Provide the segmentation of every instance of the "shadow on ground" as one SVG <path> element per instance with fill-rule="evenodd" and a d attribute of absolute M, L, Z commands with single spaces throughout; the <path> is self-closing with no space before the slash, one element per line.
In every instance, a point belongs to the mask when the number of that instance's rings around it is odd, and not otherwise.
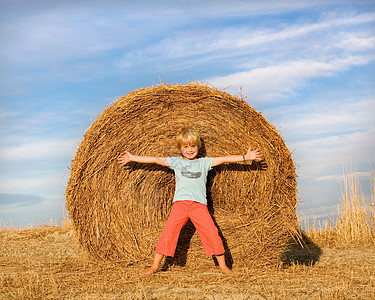
<path fill-rule="evenodd" d="M 298 234 L 290 241 L 289 245 L 285 251 L 282 256 L 282 265 L 287 267 L 295 264 L 311 266 L 318 262 L 322 253 L 321 249 L 309 239 L 303 231 L 298 231 Z"/>
<path fill-rule="evenodd" d="M 308 238 L 304 232 L 300 231 L 290 241 L 286 250 L 282 253 L 281 262 L 282 267 L 286 267 L 297 264 L 301 265 L 312 266 L 319 261 L 322 252 L 321 248 L 316 245 Z M 186 265 L 188 251 L 190 246 L 190 241 L 196 230 L 190 219 L 182 229 L 179 238 L 176 250 L 175 257 L 167 257 L 163 265 L 161 270 L 165 271 L 173 265 L 182 266 L 182 267 Z M 232 268 L 233 263 L 233 259 L 225 239 L 222 235 L 219 228 L 219 234 L 223 241 L 224 247 L 226 251 L 225 254 L 226 262 L 229 268 Z M 214 263 L 217 264 L 215 257 L 213 257 Z"/>

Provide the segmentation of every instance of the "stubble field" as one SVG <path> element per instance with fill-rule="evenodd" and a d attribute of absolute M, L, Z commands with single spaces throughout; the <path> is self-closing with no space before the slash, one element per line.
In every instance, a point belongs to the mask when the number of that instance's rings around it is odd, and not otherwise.
<path fill-rule="evenodd" d="M 284 265 L 275 268 L 264 270 L 234 269 L 234 274 L 229 276 L 222 275 L 211 259 L 204 256 L 203 251 L 198 264 L 193 265 L 188 262 L 184 267 L 175 266 L 166 271 L 160 271 L 150 278 L 142 278 L 140 275 L 144 268 L 150 265 L 151 261 L 143 261 L 135 265 L 127 266 L 120 263 L 100 264 L 91 260 L 81 249 L 72 229 L 68 227 L 55 226 L 25 230 L 5 229 L 0 230 L 0 296 L 4 299 L 375 299 L 375 248 L 371 245 L 350 245 L 344 246 L 314 243 L 305 236 L 309 250 L 295 244 L 286 252 Z M 197 238 L 191 242 L 200 242 Z"/>
<path fill-rule="evenodd" d="M 129 266 L 122 262 L 110 263 L 99 263 L 90 258 L 81 248 L 74 231 L 67 221 L 61 226 L 47 226 L 25 229 L 9 228 L 0 228 L 0 299 L 375 299 L 375 188 L 370 202 L 365 199 L 355 176 L 351 179 L 345 182 L 340 210 L 333 222 L 309 226 L 300 235 L 302 243 L 293 242 L 285 251 L 283 261 L 279 266 L 267 269 L 257 270 L 233 266 L 234 273 L 228 276 L 222 274 L 211 258 L 206 257 L 203 250 L 188 253 L 186 265 L 163 268 L 151 277 L 145 278 L 141 277 L 142 270 L 151 265 L 152 257 Z M 201 244 L 196 233 L 190 243 Z M 189 257 L 195 258 L 189 262 Z"/>

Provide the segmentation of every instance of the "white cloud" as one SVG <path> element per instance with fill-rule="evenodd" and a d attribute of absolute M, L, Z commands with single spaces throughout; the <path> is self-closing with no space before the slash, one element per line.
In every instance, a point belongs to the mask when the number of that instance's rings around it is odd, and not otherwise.
<path fill-rule="evenodd" d="M 288 147 L 294 151 L 293 155 L 298 165 L 297 171 L 303 180 L 318 180 L 322 182 L 329 179 L 333 180 L 342 179 L 342 168 L 351 165 L 359 167 L 358 172 L 367 172 L 369 166 L 374 163 L 375 143 L 375 118 L 375 101 L 370 98 L 356 99 L 351 96 L 343 99 L 337 94 L 335 98 L 319 99 L 309 99 L 305 102 L 299 104 L 273 108 L 273 117 L 281 128 Z"/>
<path fill-rule="evenodd" d="M 32 160 L 49 159 L 54 160 L 64 158 L 70 153 L 74 153 L 77 145 L 75 141 L 70 139 L 64 140 L 32 140 L 18 143 L 14 145 L 3 145 L 0 150 L 0 156 L 1 160 L 5 162 L 11 160 L 16 161 Z"/>
<path fill-rule="evenodd" d="M 36 195 L 22 194 L 0 193 L 0 206 L 10 206 L 15 207 L 27 205 L 32 205 L 37 204 L 43 201 L 43 197 Z"/>
<path fill-rule="evenodd" d="M 161 0 L 157 1 L 151 0 L 127 1 L 117 0 L 111 0 L 104 3 L 102 1 L 94 0 L 79 1 L 75 0 L 67 0 L 59 2 L 40 0 L 34 0 L 31 2 L 27 0 L 15 0 L 11 1 L 3 1 L 2 6 L 2 17 L 18 15 L 20 17 L 30 14 L 35 14 L 41 11 L 59 11 L 63 13 L 67 11 L 84 11 L 89 12 L 100 11 L 104 14 L 109 11 L 120 12 L 131 12 L 131 16 L 136 15 L 143 18 L 158 15 L 167 16 L 173 14 L 179 18 L 186 15 L 190 18 L 192 14 L 201 16 L 202 15 L 215 17 L 224 15 L 229 16 L 250 16 L 266 14 L 273 14 L 298 10 L 309 9 L 324 5 L 325 7 L 342 5 L 344 8 L 352 0 L 319 0 L 311 1 L 289 0 L 280 1 L 274 0 L 253 1 L 241 0 L 233 0 L 229 3 L 225 0 L 208 0 L 204 1 L 198 0 L 181 1 L 167 0 Z M 367 0 L 356 0 L 357 5 L 366 4 Z"/>
<path fill-rule="evenodd" d="M 68 175 L 67 170 L 65 170 L 66 174 L 65 175 L 62 169 L 61 173 L 57 170 L 42 171 L 36 170 L 35 172 L 27 175 L 19 174 L 15 176 L 1 176 L 0 189 L 1 193 L 7 193 L 11 194 L 15 193 L 24 194 L 30 194 L 42 196 L 47 199 L 50 198 L 50 195 L 55 195 L 59 191 L 62 198 L 65 189 L 65 185 L 68 179 Z"/>
<path fill-rule="evenodd" d="M 13 117 L 18 115 L 18 113 L 9 111 L 0 107 L 0 119 L 4 119 L 9 117 Z M 0 121 L 4 121 L 2 120 L 0 120 Z"/>
<path fill-rule="evenodd" d="M 283 26 L 280 30 L 270 29 L 266 29 L 258 31 L 250 32 L 244 29 L 240 29 L 234 40 L 232 35 L 228 35 L 226 45 L 236 48 L 253 46 L 258 46 L 264 44 L 274 44 L 283 41 L 305 37 L 310 34 L 324 31 L 325 32 L 330 31 L 342 26 L 363 24 L 375 21 L 375 14 L 369 13 L 355 16 L 333 18 L 328 20 L 322 20 L 315 23 L 297 24 L 288 24 Z M 369 42 L 365 37 L 349 40 L 346 41 L 352 48 L 353 44 L 352 42 L 360 40 L 364 46 L 370 47 L 374 47 L 373 42 L 370 38 Z"/>
<path fill-rule="evenodd" d="M 167 0 L 157 4 L 148 1 L 146 6 L 139 4 L 128 4 L 116 1 L 103 5 L 98 2 L 88 4 L 70 1 L 65 4 L 47 5 L 37 1 L 33 7 L 29 7 L 30 15 L 20 5 L 17 9 L 10 5 L 6 7 L 11 11 L 23 10 L 22 19 L 15 14 L 11 22 L 0 24 L 4 33 L 0 53 L 9 69 L 16 64 L 20 66 L 32 66 L 48 70 L 60 79 L 77 82 L 89 80 L 95 74 L 106 74 L 113 65 L 122 70 L 129 71 L 140 66 L 157 69 L 160 73 L 173 69 L 192 68 L 197 65 L 206 64 L 215 64 L 221 60 L 227 60 L 231 67 L 241 71 L 233 75 L 237 78 L 252 70 L 274 65 L 281 65 L 292 59 L 307 60 L 319 53 L 317 61 L 326 62 L 328 53 L 334 47 L 338 48 L 369 50 L 374 49 L 374 42 L 370 32 L 363 37 L 356 37 L 355 32 L 348 36 L 351 26 L 367 24 L 375 20 L 375 14 L 371 13 L 321 16 L 314 24 L 311 20 L 302 23 L 299 19 L 294 22 L 280 23 L 272 27 L 266 23 L 262 23 L 255 27 L 243 21 L 238 25 L 224 26 L 218 21 L 218 26 L 196 28 L 191 26 L 192 21 L 200 22 L 205 17 L 216 23 L 219 16 L 228 20 L 234 16 L 266 14 L 328 4 L 324 1 L 311 3 L 296 1 L 262 1 L 258 3 L 243 1 L 236 1 L 229 6 L 227 1 L 211 2 L 196 1 L 195 5 L 171 3 Z M 340 39 L 335 40 L 336 34 L 332 34 L 333 30 L 340 32 Z M 277 97 L 281 94 L 271 92 L 267 98 Z M 228 84 L 239 90 L 240 83 Z M 107 62 L 102 58 L 110 56 L 116 52 Z M 277 54 L 273 53 L 275 49 L 281 49 Z M 284 93 L 290 92 L 286 87 Z M 119 72 L 113 69 L 109 72 Z M 28 80 L 33 77 L 24 77 Z"/>
<path fill-rule="evenodd" d="M 102 58 L 108 52 L 121 49 L 126 52 L 127 47 L 132 47 L 152 36 L 152 30 L 146 28 L 151 25 L 147 18 L 142 18 L 141 10 L 138 14 L 125 9 L 120 13 L 121 9 L 101 10 L 101 6 L 79 5 L 70 4 L 64 7 L 60 5 L 50 6 L 36 10 L 32 10 L 30 14 L 25 13 L 22 19 L 16 17 L 5 23 L 0 24 L 3 32 L 0 53 L 4 59 L 2 63 L 7 65 L 16 63 L 20 66 L 34 67 L 51 69 L 56 72 L 56 66 L 62 68 L 67 61 L 70 67 L 85 68 L 92 70 L 105 69 L 102 65 L 98 64 L 98 58 Z M 164 23 L 152 24 L 153 34 L 160 28 L 167 27 Z"/>
<path fill-rule="evenodd" d="M 350 51 L 362 51 L 374 49 L 373 34 L 371 30 L 361 32 L 359 36 L 355 26 L 363 26 L 375 21 L 375 14 L 369 13 L 355 15 L 344 15 L 326 16 L 314 23 L 304 23 L 297 21 L 271 27 L 267 24 L 260 23 L 257 27 L 246 24 L 240 24 L 233 26 L 213 28 L 187 29 L 174 30 L 163 39 L 154 44 L 132 49 L 125 54 L 122 58 L 117 60 L 117 67 L 124 68 L 140 65 L 148 66 L 150 61 L 157 59 L 160 63 L 159 67 L 168 62 L 168 67 L 179 67 L 184 64 L 188 66 L 192 64 L 213 63 L 228 59 L 238 69 L 247 69 L 251 67 L 278 64 L 283 61 L 293 60 L 301 60 L 313 57 L 320 61 L 332 60 L 340 54 L 341 58 L 350 56 Z"/>
<path fill-rule="evenodd" d="M 375 128 L 348 134 L 334 135 L 324 138 L 319 138 L 312 140 L 298 142 L 292 143 L 292 147 L 296 149 L 294 153 L 299 162 L 303 162 L 299 168 L 299 172 L 302 173 L 304 178 L 313 178 L 315 179 L 329 176 L 342 174 L 342 167 L 347 165 L 362 166 L 369 166 L 374 163 L 375 143 Z"/>
<path fill-rule="evenodd" d="M 345 35 L 343 34 L 339 34 L 337 38 L 336 45 L 337 48 L 347 49 L 345 50 L 349 51 L 360 51 L 371 50 L 375 49 L 375 37 L 367 36 L 358 37 L 356 33 L 350 34 L 346 33 Z"/>
<path fill-rule="evenodd" d="M 329 61 L 316 61 L 312 60 L 292 61 L 283 63 L 276 65 L 267 66 L 224 76 L 209 78 L 208 81 L 216 87 L 220 89 L 230 86 L 230 91 L 238 92 L 241 88 L 251 101 L 262 101 L 271 102 L 279 100 L 284 97 L 292 95 L 306 84 L 311 78 L 326 77 L 331 76 L 355 66 L 364 65 L 368 63 L 369 59 L 359 56 L 350 56 L 341 59 L 337 59 Z"/>
<path fill-rule="evenodd" d="M 357 94 L 343 98 L 344 96 L 337 94 L 333 96 L 328 94 L 324 99 L 319 97 L 312 99 L 307 99 L 301 103 L 290 105 L 290 104 L 272 109 L 272 117 L 278 120 L 278 125 L 282 128 L 283 132 L 288 133 L 290 141 L 315 139 L 318 136 L 336 135 L 343 133 L 350 133 L 358 131 L 364 131 L 375 126 L 375 99 L 367 98 L 361 99 Z"/>
<path fill-rule="evenodd" d="M 367 179 L 371 178 L 372 174 L 373 173 L 369 171 L 365 172 L 350 171 L 352 172 L 348 173 L 343 172 L 343 174 L 339 175 L 338 174 L 332 175 L 322 176 L 317 178 L 317 181 L 342 181 L 344 177 L 347 178 Z"/>

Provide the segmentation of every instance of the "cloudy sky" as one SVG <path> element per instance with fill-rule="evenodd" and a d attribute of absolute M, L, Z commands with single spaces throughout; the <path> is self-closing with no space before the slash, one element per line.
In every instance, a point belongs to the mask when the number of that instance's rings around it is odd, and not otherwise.
<path fill-rule="evenodd" d="M 1 137 L 0 160 L 0 225 L 39 225 L 59 222 L 64 213 L 64 193 L 69 174 L 68 168 L 83 134 L 104 108 L 132 90 L 156 85 L 160 82 L 184 84 L 193 80 L 209 83 L 234 95 L 242 94 L 253 108 L 260 112 L 280 131 L 298 166 L 300 204 L 297 210 L 302 219 L 324 217 L 335 211 L 340 200 L 340 188 L 344 169 L 355 169 L 364 191 L 368 195 L 374 166 L 375 142 L 375 2 L 370 0 L 260 1 L 245 0 L 217 1 L 192 0 L 178 1 L 138 1 L 0 0 L 0 131 Z"/>

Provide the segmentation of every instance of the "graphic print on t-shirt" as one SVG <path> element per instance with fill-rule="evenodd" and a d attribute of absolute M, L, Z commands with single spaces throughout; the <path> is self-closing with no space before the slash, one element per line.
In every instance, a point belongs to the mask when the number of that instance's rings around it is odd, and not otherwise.
<path fill-rule="evenodd" d="M 181 171 L 181 175 L 188 178 L 197 178 L 201 177 L 202 173 L 200 172 L 192 172 L 187 169 L 191 166 L 184 166 L 182 170 Z"/>

